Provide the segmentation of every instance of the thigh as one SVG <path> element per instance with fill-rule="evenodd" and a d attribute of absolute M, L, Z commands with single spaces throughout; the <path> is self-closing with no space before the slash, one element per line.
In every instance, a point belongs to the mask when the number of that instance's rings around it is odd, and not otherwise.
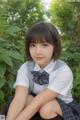
<path fill-rule="evenodd" d="M 46 115 L 50 114 L 48 115 L 52 114 L 50 115 L 54 114 L 52 115 L 56 114 L 60 114 L 62 117 L 62 111 L 58 102 L 56 99 L 53 100 L 44 105 L 40 108 L 40 114 L 46 114 L 44 115 L 48 114 Z"/>

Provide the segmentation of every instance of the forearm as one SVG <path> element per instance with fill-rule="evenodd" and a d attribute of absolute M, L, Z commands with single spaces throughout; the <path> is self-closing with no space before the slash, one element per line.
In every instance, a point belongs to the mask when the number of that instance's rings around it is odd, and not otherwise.
<path fill-rule="evenodd" d="M 35 113 L 39 110 L 39 107 L 36 103 L 35 98 L 33 98 L 32 102 L 27 106 L 17 118 L 16 120 L 30 120 Z"/>
<path fill-rule="evenodd" d="M 15 120 L 18 115 L 23 109 L 24 108 L 25 102 L 21 102 L 23 101 L 17 99 L 18 100 L 14 99 L 16 100 L 13 100 L 9 108 L 6 120 Z"/>
<path fill-rule="evenodd" d="M 32 100 L 31 104 L 27 106 L 24 110 L 19 116 L 19 118 L 18 116 L 16 120 L 30 120 L 34 114 L 38 111 L 39 111 L 39 110 L 41 107 L 42 106 L 48 102 L 56 97 L 56 94 L 53 94 L 53 92 L 50 92 L 47 90 L 43 92 L 38 95 Z"/>

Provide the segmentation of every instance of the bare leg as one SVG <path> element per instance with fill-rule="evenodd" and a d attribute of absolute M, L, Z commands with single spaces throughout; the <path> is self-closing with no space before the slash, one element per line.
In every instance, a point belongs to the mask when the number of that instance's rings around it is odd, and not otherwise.
<path fill-rule="evenodd" d="M 41 117 L 45 119 L 50 119 L 56 117 L 58 114 L 62 116 L 62 112 L 59 104 L 55 98 L 54 100 L 49 102 L 49 103 L 46 104 L 41 107 L 39 112 L 40 112 Z"/>

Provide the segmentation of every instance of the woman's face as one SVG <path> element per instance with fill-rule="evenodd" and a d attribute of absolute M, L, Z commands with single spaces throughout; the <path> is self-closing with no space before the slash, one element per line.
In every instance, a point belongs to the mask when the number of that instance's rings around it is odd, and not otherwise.
<path fill-rule="evenodd" d="M 51 45 L 51 44 L 47 42 L 42 42 L 44 43 L 31 43 L 29 48 L 30 54 L 33 60 L 42 68 L 43 68 L 51 62 L 54 49 L 53 45 Z"/>

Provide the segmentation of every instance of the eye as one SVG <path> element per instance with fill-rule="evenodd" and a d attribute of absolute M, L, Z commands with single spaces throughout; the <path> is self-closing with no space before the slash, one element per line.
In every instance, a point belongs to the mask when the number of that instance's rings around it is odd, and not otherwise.
<path fill-rule="evenodd" d="M 35 45 L 36 44 L 32 43 L 31 42 L 30 47 L 35 47 Z"/>
<path fill-rule="evenodd" d="M 42 45 L 45 47 L 49 46 L 48 43 L 43 43 Z"/>

